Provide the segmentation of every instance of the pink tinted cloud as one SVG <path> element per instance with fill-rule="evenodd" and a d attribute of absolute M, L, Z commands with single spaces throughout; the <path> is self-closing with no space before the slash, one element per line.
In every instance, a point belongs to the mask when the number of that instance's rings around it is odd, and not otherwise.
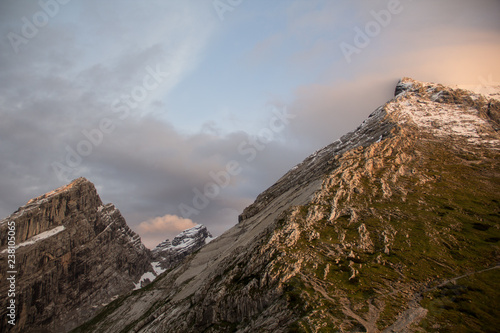
<path fill-rule="evenodd" d="M 168 214 L 163 216 L 154 218 L 140 223 L 138 227 L 139 232 L 146 234 L 160 233 L 162 232 L 173 233 L 177 233 L 190 228 L 194 227 L 196 224 L 192 220 L 183 218 L 175 215 Z"/>

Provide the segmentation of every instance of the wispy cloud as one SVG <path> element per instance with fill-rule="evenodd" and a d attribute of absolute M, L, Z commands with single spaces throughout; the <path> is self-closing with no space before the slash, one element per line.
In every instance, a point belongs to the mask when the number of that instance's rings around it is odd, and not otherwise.
<path fill-rule="evenodd" d="M 179 216 L 167 214 L 167 215 L 149 219 L 140 223 L 136 229 L 141 235 L 143 243 L 148 247 L 152 249 L 161 242 L 167 239 L 171 240 L 182 231 L 194 227 L 196 224 L 192 220 L 179 217 Z"/>
<path fill-rule="evenodd" d="M 267 4 L 245 1 L 222 22 L 210 1 L 198 2 L 156 0 L 147 2 L 90 0 L 69 2 L 26 44 L 21 44 L 18 55 L 13 52 L 6 34 L 12 31 L 21 32 L 23 16 L 29 17 L 41 9 L 37 2 L 3 1 L 0 6 L 0 213 L 5 217 L 32 197 L 62 185 L 52 171 L 51 162 L 64 160 L 67 146 L 73 147 L 86 138 L 82 131 L 97 128 L 103 117 L 113 118 L 116 126 L 81 164 L 76 176 L 86 176 L 97 185 L 104 201 L 116 203 L 133 228 L 141 233 L 149 247 L 195 223 L 204 223 L 216 236 L 237 222 L 237 214 L 283 174 L 313 151 L 333 141 L 355 127 L 373 110 L 392 96 L 394 85 L 401 76 L 453 84 L 480 84 L 478 77 L 500 77 L 498 58 L 500 51 L 500 3 L 496 0 L 400 1 L 407 8 L 391 20 L 361 53 L 354 56 L 348 65 L 339 47 L 341 41 L 352 41 L 355 26 L 362 27 L 373 18 L 371 11 L 387 8 L 387 0 L 367 0 L 341 3 L 324 0 L 277 1 Z M 237 146 L 251 135 L 223 118 L 226 113 L 246 123 L 255 122 L 244 129 L 249 132 L 266 122 L 265 106 L 278 101 L 298 117 L 250 163 L 241 160 Z M 179 204 L 193 201 L 193 188 L 201 188 L 211 180 L 209 172 L 224 169 L 230 160 L 241 161 L 242 171 L 199 215 L 191 217 L 192 221 L 180 218 Z M 150 91 L 125 120 L 112 111 L 112 103 L 143 85 L 148 66 L 168 74 L 158 87 Z M 186 122 L 190 131 L 180 126 Z"/>
<path fill-rule="evenodd" d="M 137 228 L 141 232 L 145 234 L 156 233 L 160 232 L 163 233 L 178 233 L 181 231 L 194 227 L 196 224 L 192 220 L 179 217 L 179 216 L 167 214 L 163 216 L 154 218 L 146 221 L 141 222 Z"/>

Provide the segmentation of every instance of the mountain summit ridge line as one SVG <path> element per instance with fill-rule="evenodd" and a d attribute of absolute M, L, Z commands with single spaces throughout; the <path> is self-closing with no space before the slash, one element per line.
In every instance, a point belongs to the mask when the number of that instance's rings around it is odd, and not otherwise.
<path fill-rule="evenodd" d="M 498 298 L 495 282 L 498 278 L 500 227 L 499 121 L 500 105 L 497 99 L 465 90 L 404 78 L 396 85 L 394 98 L 374 111 L 357 129 L 308 157 L 260 195 L 239 217 L 239 223 L 205 246 L 181 265 L 159 277 L 150 287 L 130 295 L 75 332 L 114 332 L 127 328 L 139 332 L 249 332 L 264 331 L 287 332 L 319 332 L 326 329 L 343 332 L 361 331 L 374 332 L 410 331 L 414 332 L 468 329 L 478 331 L 497 326 L 494 306 L 488 307 L 488 297 Z M 458 304 L 449 294 L 457 292 L 464 301 Z"/>

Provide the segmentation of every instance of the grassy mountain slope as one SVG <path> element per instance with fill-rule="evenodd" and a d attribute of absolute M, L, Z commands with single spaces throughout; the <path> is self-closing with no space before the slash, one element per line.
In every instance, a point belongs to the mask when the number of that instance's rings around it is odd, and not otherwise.
<path fill-rule="evenodd" d="M 373 113 L 358 129 L 314 154 L 284 176 L 242 213 L 240 223 L 190 257 L 183 265 L 166 273 L 149 286 L 114 302 L 99 316 L 77 331 L 84 332 L 484 332 L 494 332 L 500 325 L 498 281 L 500 256 L 500 169 L 499 102 L 467 91 L 404 79 L 397 86 L 395 98 Z"/>

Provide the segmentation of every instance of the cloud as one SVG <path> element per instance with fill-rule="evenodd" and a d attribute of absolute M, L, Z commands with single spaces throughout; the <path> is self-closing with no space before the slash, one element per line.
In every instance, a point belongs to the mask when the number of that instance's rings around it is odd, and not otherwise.
<path fill-rule="evenodd" d="M 247 2 L 232 13 L 231 19 L 220 23 L 211 1 L 195 3 L 153 0 L 144 6 L 132 1 L 70 2 L 26 45 L 21 45 L 19 54 L 14 54 L 6 37 L 9 31 L 20 31 L 22 24 L 21 18 L 39 11 L 38 3 L 4 1 L 0 6 L 0 151 L 0 217 L 6 216 L 31 198 L 63 185 L 54 174 L 50 163 L 64 161 L 67 146 L 74 148 L 85 137 L 81 131 L 95 129 L 104 116 L 116 120 L 116 129 L 87 155 L 71 179 L 83 175 L 96 184 L 103 201 L 116 203 L 131 227 L 139 232 L 150 248 L 181 231 L 179 204 L 192 204 L 195 188 L 200 189 L 211 180 L 209 173 L 223 170 L 228 161 L 237 160 L 243 171 L 200 213 L 183 222 L 185 227 L 202 222 L 215 236 L 237 223 L 237 216 L 256 196 L 309 154 L 357 127 L 374 109 L 392 97 L 395 83 L 402 75 L 441 83 L 480 84 L 480 76 L 499 81 L 500 22 L 497 18 L 500 4 L 497 0 L 460 1 L 456 0 L 404 2 L 405 10 L 393 19 L 350 64 L 346 63 L 338 44 L 343 41 L 353 42 L 355 26 L 363 27 L 372 17 L 369 11 L 387 8 L 388 0 L 376 0 L 339 3 L 323 0 L 276 2 L 268 6 Z M 269 95 L 286 105 L 297 118 L 250 163 L 238 151 L 238 147 L 250 135 L 227 124 L 219 130 L 221 114 L 215 106 L 228 104 L 235 117 L 258 123 L 267 119 L 257 108 L 271 101 Z M 155 68 L 157 64 L 170 76 L 124 120 L 110 110 L 111 103 L 141 85 L 148 66 Z M 183 114 L 194 129 L 205 120 L 207 125 L 200 131 L 184 132 L 175 121 L 176 114 Z M 181 95 L 194 103 L 178 105 L 170 101 Z M 189 75 L 199 68 L 201 75 Z M 253 10 L 261 16 L 247 15 Z M 148 232 L 156 227 L 164 231 Z"/>
<path fill-rule="evenodd" d="M 183 218 L 175 215 L 168 214 L 163 216 L 150 219 L 146 221 L 141 222 L 137 228 L 141 233 L 148 234 L 162 232 L 172 233 L 173 232 L 180 232 L 187 229 L 194 227 L 196 225 L 192 220 Z"/>
<path fill-rule="evenodd" d="M 192 228 L 197 225 L 192 220 L 183 218 L 176 215 L 167 214 L 167 215 L 152 218 L 142 222 L 136 227 L 132 226 L 141 236 L 143 242 L 148 248 L 152 249 L 164 240 L 168 239 L 172 240 L 177 235 L 184 230 Z"/>
<path fill-rule="evenodd" d="M 0 213 L 5 217 L 31 197 L 62 185 L 52 171 L 51 162 L 64 160 L 67 146 L 73 147 L 84 138 L 82 131 L 95 129 L 103 117 L 112 117 L 121 129 L 105 137 L 102 146 L 93 148 L 93 152 L 73 177 L 84 175 L 99 185 L 104 185 L 104 197 L 114 182 L 102 181 L 100 175 L 114 168 L 116 163 L 106 164 L 107 158 L 99 161 L 99 150 L 109 152 L 111 160 L 114 155 L 112 148 L 134 133 L 135 127 L 119 120 L 117 115 L 110 112 L 110 105 L 124 94 L 131 94 L 132 88 L 142 85 L 149 65 L 155 71 L 158 64 L 161 71 L 170 73 L 158 88 L 149 92 L 147 99 L 134 109 L 129 120 L 140 122 L 137 118 L 146 111 L 159 109 L 149 107 L 150 103 L 157 106 L 183 78 L 196 67 L 214 31 L 214 25 L 218 20 L 210 3 L 194 4 L 159 1 L 149 1 L 147 6 L 138 6 L 134 1 L 109 1 L 104 4 L 97 1 L 69 2 L 60 8 L 57 15 L 25 44 L 20 44 L 18 55 L 14 52 L 7 37 L 10 31 L 21 34 L 23 16 L 30 18 L 41 9 L 37 2 L 2 2 L 0 13 L 0 92 Z M 164 122 L 161 130 L 171 135 L 162 137 L 169 142 L 185 139 Z M 145 132 L 138 131 L 143 137 L 137 151 L 146 151 L 147 139 L 156 140 Z M 158 151 L 148 151 L 151 155 L 141 154 L 144 161 L 154 160 Z M 130 167 L 121 165 L 126 169 L 140 169 L 136 160 L 129 158 Z M 133 223 L 144 220 L 144 215 Z"/>
<path fill-rule="evenodd" d="M 395 84 L 400 77 L 409 76 L 418 80 L 452 84 L 480 84 L 482 77 L 500 78 L 500 63 L 496 60 L 500 51 L 500 25 L 497 20 L 487 19 L 494 12 L 500 9 L 499 1 L 481 0 L 485 13 L 483 22 L 473 7 L 477 5 L 465 1 L 421 2 L 402 2 L 404 10 L 399 14 L 393 16 L 389 25 L 383 28 L 379 34 L 371 38 L 368 45 L 352 56 L 350 65 L 343 56 L 339 46 L 340 42 L 354 43 L 354 27 L 364 27 L 367 22 L 374 19 L 369 10 L 382 10 L 387 7 L 387 1 L 373 1 L 369 6 L 356 4 L 356 19 L 341 26 L 324 26 L 332 32 L 330 40 L 320 36 L 312 46 L 290 55 L 296 68 L 314 69 L 318 59 L 331 58 L 329 64 L 321 63 L 322 72 L 314 83 L 302 84 L 295 89 L 289 108 L 301 119 L 292 124 L 291 135 L 312 146 L 323 146 L 354 129 L 376 108 L 392 98 Z M 298 13 L 299 23 L 311 15 L 305 12 L 303 20 Z"/>
<path fill-rule="evenodd" d="M 295 164 L 301 161 L 301 156 L 297 157 L 295 148 L 289 146 L 278 134 L 275 141 L 268 143 L 262 151 L 258 151 L 253 161 L 247 161 L 248 155 L 243 155 L 237 150 L 240 145 L 248 141 L 249 134 L 242 132 L 235 132 L 226 134 L 202 133 L 187 135 L 181 133 L 168 124 L 146 118 L 139 121 L 125 122 L 110 135 L 105 137 L 101 146 L 97 147 L 93 153 L 85 159 L 79 172 L 97 184 L 105 184 L 100 192 L 104 201 L 113 203 L 118 206 L 131 226 L 136 226 L 150 216 L 161 216 L 168 214 L 183 216 L 178 206 L 182 204 L 192 206 L 196 189 L 203 191 L 206 184 L 214 182 L 210 174 L 224 171 L 229 161 L 237 161 L 241 167 L 241 173 L 230 178 L 229 183 L 220 192 L 200 213 L 188 217 L 195 222 L 204 224 L 216 235 L 237 223 L 237 215 L 254 200 L 257 195 L 275 181 Z M 220 211 L 231 211 L 231 214 L 221 214 Z M 281 156 L 278 164 L 275 159 L 277 155 Z"/>
<path fill-rule="evenodd" d="M 312 84 L 299 87 L 294 93 L 294 99 L 290 105 L 291 112 L 297 115 L 297 121 L 291 124 L 290 131 L 290 136 L 297 138 L 306 152 L 307 148 L 311 152 L 329 144 L 348 132 L 353 130 L 373 111 L 388 100 L 393 97 L 394 88 L 398 80 L 398 76 L 376 76 L 364 75 L 362 79 L 346 80 L 321 84 Z"/>

